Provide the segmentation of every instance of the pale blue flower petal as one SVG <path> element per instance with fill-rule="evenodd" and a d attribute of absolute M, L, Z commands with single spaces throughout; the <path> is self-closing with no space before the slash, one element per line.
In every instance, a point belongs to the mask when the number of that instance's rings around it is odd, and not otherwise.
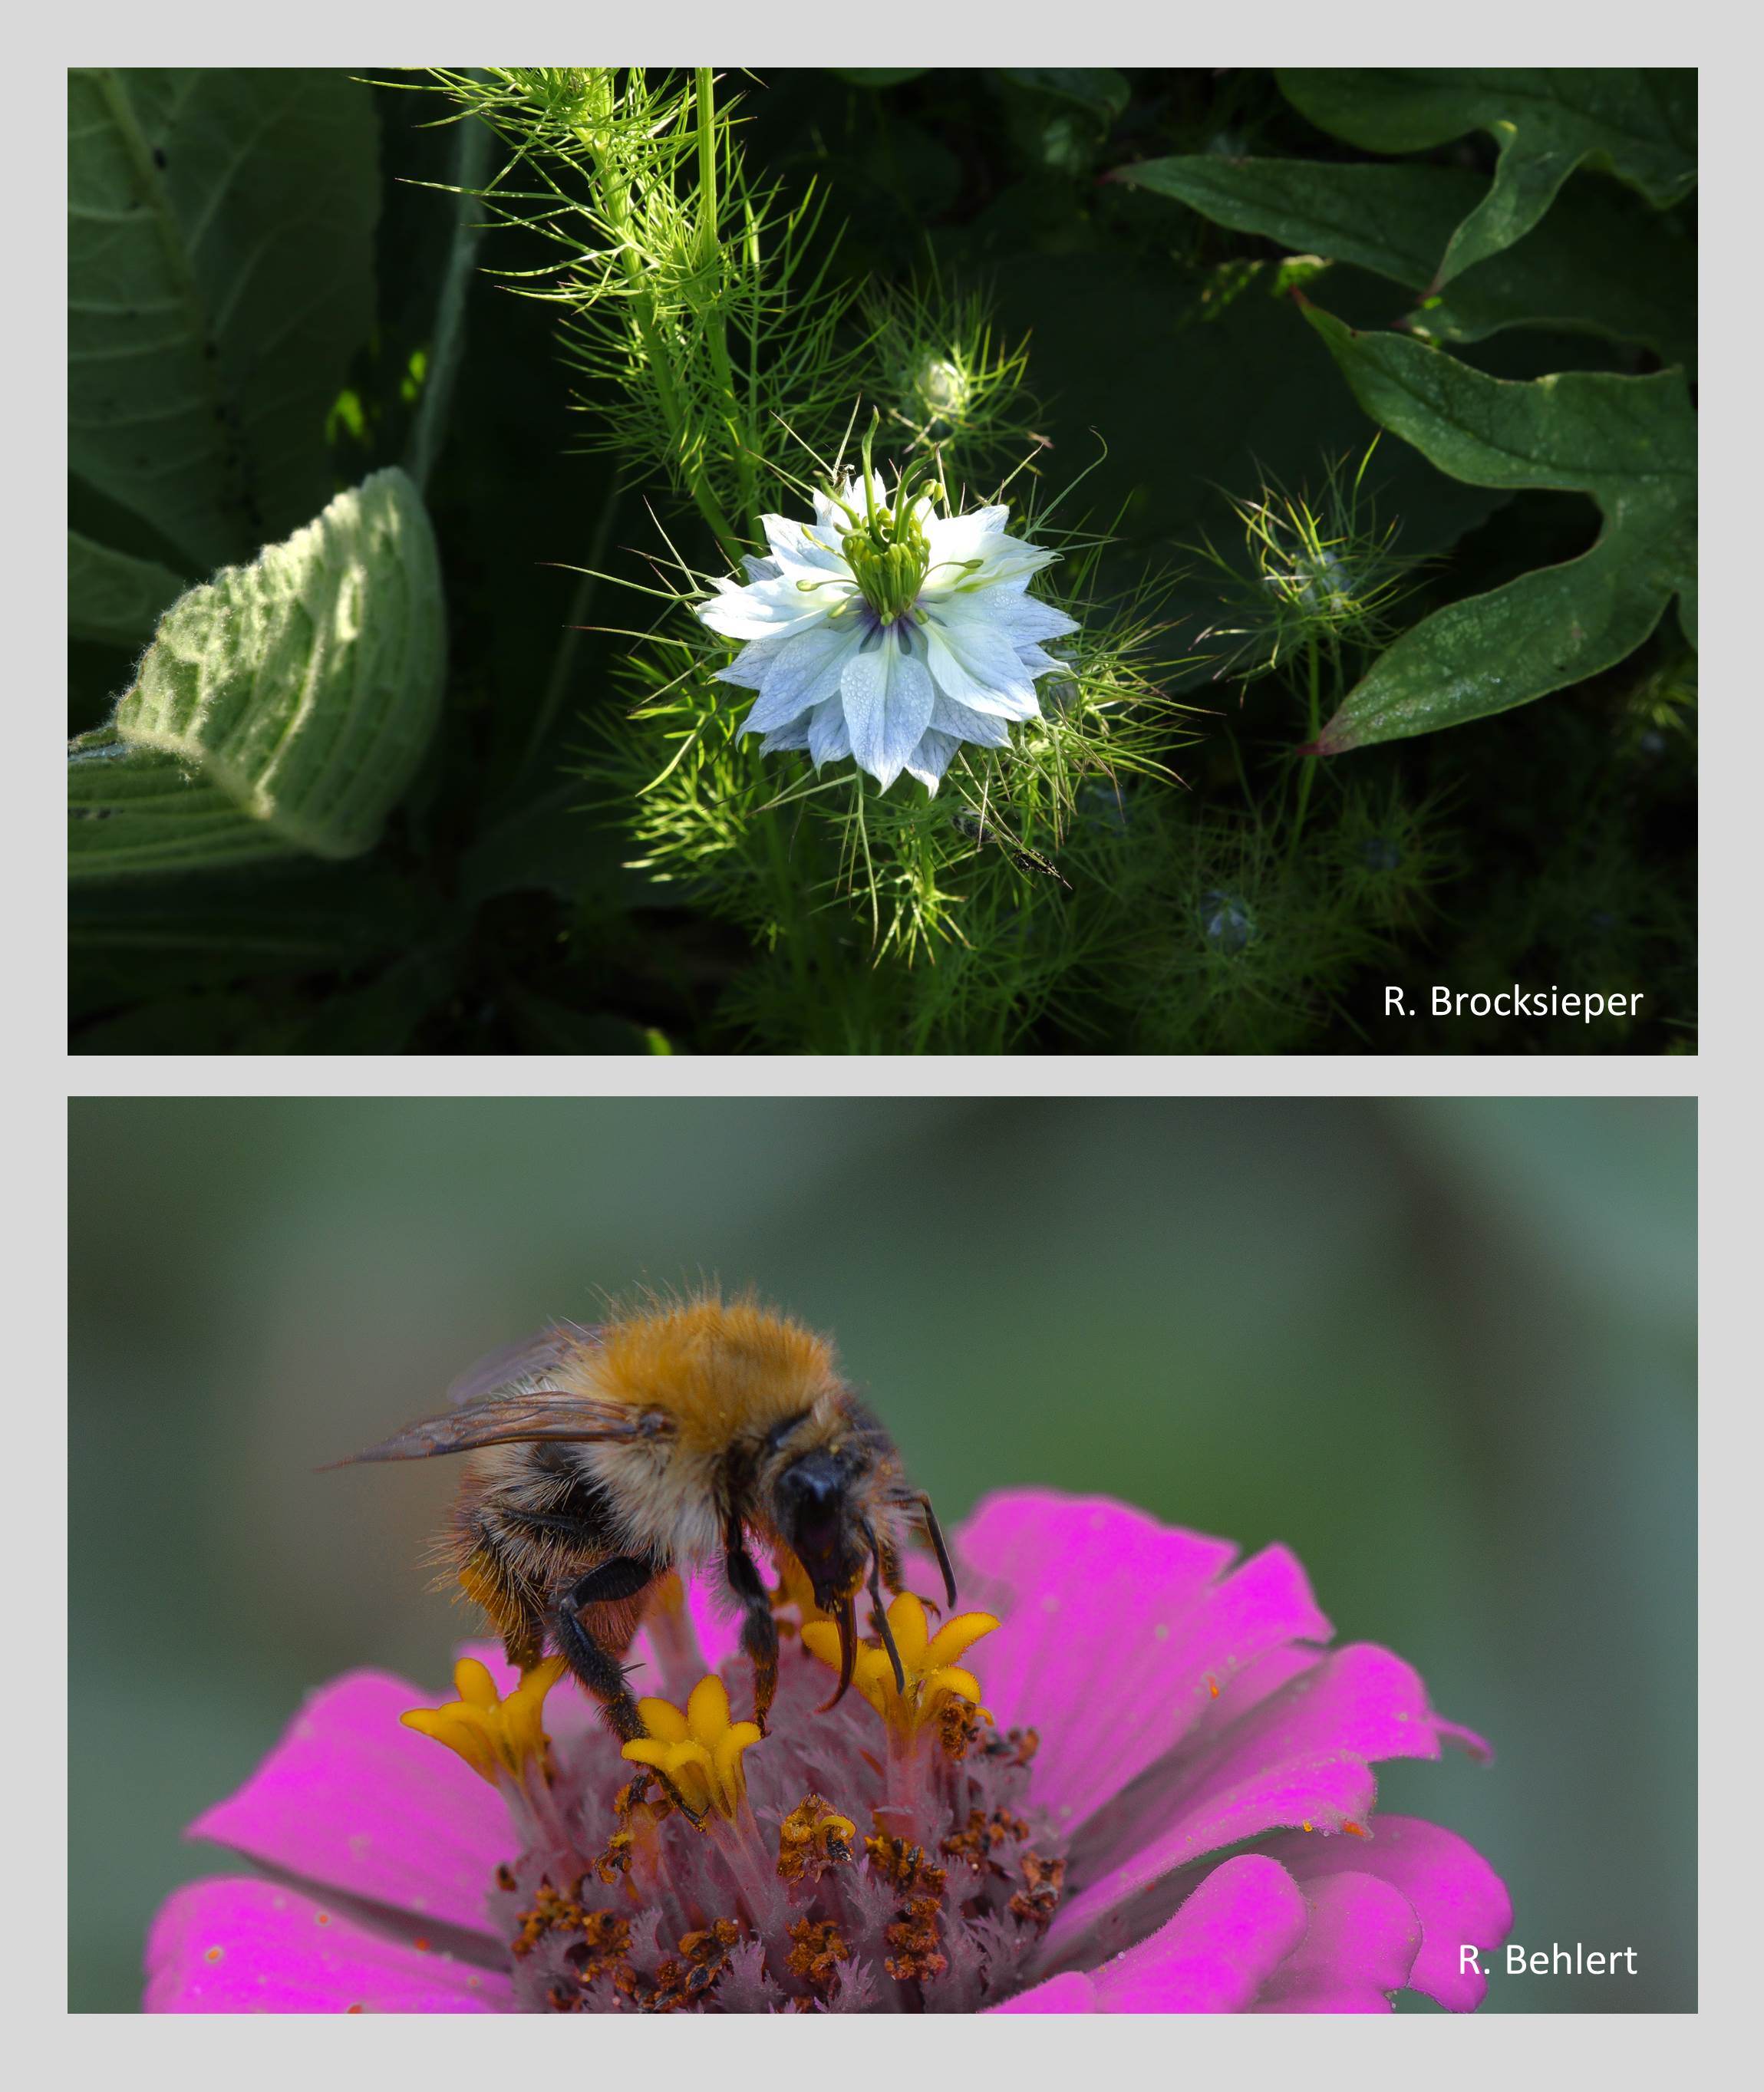
<path fill-rule="evenodd" d="M 1078 621 L 1055 607 L 1024 592 L 1001 590 L 988 598 L 985 607 L 990 618 L 1016 645 L 1044 642 L 1078 630 Z"/>
<path fill-rule="evenodd" d="M 875 645 L 853 656 L 843 667 L 841 689 L 854 759 L 887 789 L 898 775 L 927 729 L 935 702 L 935 689 L 927 666 L 902 646 L 892 629 Z"/>
<path fill-rule="evenodd" d="M 1010 722 L 1002 715 L 977 711 L 938 692 L 929 730 L 984 746 L 1001 747 L 1009 746 Z"/>
<path fill-rule="evenodd" d="M 837 701 L 819 706 L 809 719 L 808 750 L 817 770 L 828 762 L 841 760 L 852 754 L 851 737 L 841 702 Z"/>
<path fill-rule="evenodd" d="M 803 590 L 792 577 L 783 573 L 740 587 L 725 579 L 717 581 L 718 594 L 696 606 L 701 620 L 724 636 L 745 641 L 780 637 L 818 625 L 855 593 L 855 584 L 828 577 L 823 586 Z"/>
<path fill-rule="evenodd" d="M 1036 708 L 1032 678 L 1020 661 L 1016 648 L 983 615 L 969 611 L 957 616 L 948 604 L 928 609 L 924 629 L 931 671 L 944 694 L 972 708 L 1019 720 L 1035 715 Z"/>
<path fill-rule="evenodd" d="M 760 521 L 773 555 L 775 568 L 792 567 L 813 573 L 833 573 L 850 580 L 851 569 L 838 547 L 839 533 L 818 525 L 812 529 L 780 516 L 762 515 Z M 842 526 L 847 521 L 841 514 L 838 521 Z"/>
<path fill-rule="evenodd" d="M 748 722 L 757 730 L 767 731 L 837 696 L 842 668 L 863 643 L 863 628 L 854 620 L 824 623 L 811 630 L 790 637 L 767 664 L 759 697 Z"/>
<path fill-rule="evenodd" d="M 757 690 L 762 689 L 772 664 L 779 659 L 781 651 L 791 643 L 789 638 L 750 642 L 731 663 L 714 672 L 714 679 Z"/>
<path fill-rule="evenodd" d="M 904 766 L 908 773 L 926 786 L 928 794 L 936 795 L 941 777 L 957 753 L 960 741 L 954 736 L 934 728 L 927 729 Z"/>
<path fill-rule="evenodd" d="M 933 568 L 949 563 L 961 563 L 987 554 L 988 541 L 1001 539 L 1009 512 L 1008 504 L 999 504 L 950 517 L 932 517 L 926 529 Z"/>
<path fill-rule="evenodd" d="M 808 746 L 808 721 L 799 720 L 793 723 L 771 732 L 760 741 L 760 754 L 802 750 Z M 743 732 L 749 730 L 744 724 Z"/>

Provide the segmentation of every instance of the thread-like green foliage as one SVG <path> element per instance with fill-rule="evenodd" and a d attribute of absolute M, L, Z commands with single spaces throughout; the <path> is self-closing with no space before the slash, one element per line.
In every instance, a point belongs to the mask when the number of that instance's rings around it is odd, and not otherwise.
<path fill-rule="evenodd" d="M 832 442 L 845 412 L 858 348 L 848 326 L 856 294 L 831 275 L 831 244 L 817 240 L 823 214 L 812 192 L 788 206 L 776 189 L 750 184 L 735 143 L 733 105 L 718 102 L 711 71 L 659 83 L 637 69 L 580 68 L 442 73 L 439 82 L 467 113 L 491 124 L 508 153 L 483 197 L 499 221 L 525 226 L 559 250 L 556 259 L 529 270 L 502 272 L 511 287 L 562 307 L 561 343 L 583 381 L 584 442 L 662 473 L 695 503 L 731 560 L 753 530 L 770 491 L 768 464 L 787 422 L 816 446 Z"/>

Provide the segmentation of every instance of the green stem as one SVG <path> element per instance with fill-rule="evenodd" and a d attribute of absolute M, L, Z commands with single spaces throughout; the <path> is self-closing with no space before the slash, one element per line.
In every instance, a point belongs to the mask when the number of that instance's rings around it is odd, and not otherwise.
<path fill-rule="evenodd" d="M 491 134 L 487 125 L 469 117 L 459 124 L 452 184 L 457 197 L 457 218 L 447 271 L 438 302 L 424 389 L 407 450 L 407 469 L 419 489 L 425 491 L 446 435 L 448 409 L 463 348 L 465 313 L 473 261 L 482 227 L 479 191 L 487 167 Z"/>
<path fill-rule="evenodd" d="M 646 283 L 641 257 L 631 237 L 629 183 L 610 158 L 599 149 L 590 130 L 582 132 L 583 143 L 594 153 L 603 214 L 616 240 L 619 262 L 629 290 L 632 324 L 690 493 L 732 568 L 739 564 L 741 541 L 694 453 L 685 413 L 657 320 L 653 293 Z"/>
<path fill-rule="evenodd" d="M 727 318 L 718 304 L 712 306 L 706 318 L 705 335 L 714 374 L 727 403 L 727 427 L 740 484 L 742 508 L 754 535 L 759 535 L 759 506 L 753 447 L 742 426 L 740 395 L 729 352 Z M 717 159 L 714 115 L 714 81 L 712 68 L 700 68 L 696 72 L 696 106 L 699 166 L 699 262 L 706 270 L 713 265 L 718 249 L 717 223 L 718 205 Z"/>
<path fill-rule="evenodd" d="M 589 550 L 587 566 L 579 576 L 567 614 L 565 628 L 547 687 L 515 773 L 518 781 L 540 753 L 551 726 L 567 690 L 583 627 L 595 592 L 619 502 L 619 483 L 616 474 L 610 478 Z"/>

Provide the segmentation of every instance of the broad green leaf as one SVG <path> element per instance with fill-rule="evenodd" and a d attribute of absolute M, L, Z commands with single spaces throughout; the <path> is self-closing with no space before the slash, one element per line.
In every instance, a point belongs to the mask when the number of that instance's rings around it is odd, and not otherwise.
<path fill-rule="evenodd" d="M 1680 199 L 1694 186 L 1696 76 L 1693 70 L 1583 69 L 1287 69 L 1278 75 L 1286 99 L 1321 129 L 1369 150 L 1400 154 L 1430 149 L 1479 128 L 1492 134 L 1500 148 L 1494 181 L 1453 232 L 1436 262 L 1438 286 L 1523 237 L 1541 218 L 1569 174 L 1585 162 L 1617 174 L 1662 208 Z"/>
<path fill-rule="evenodd" d="M 375 120 L 368 89 L 335 71 L 234 68 L 212 70 L 78 70 L 69 74 L 69 465 L 107 498 L 136 512 L 202 573 L 284 535 L 320 509 L 332 490 L 325 443 L 325 415 L 372 321 L 372 239 L 378 197 Z"/>
<path fill-rule="evenodd" d="M 1643 377 L 1572 372 L 1524 383 L 1492 379 L 1444 352 L 1394 335 L 1355 333 L 1321 309 L 1306 309 L 1366 412 L 1454 477 L 1481 486 L 1573 490 L 1591 495 L 1604 517 L 1601 537 L 1586 555 L 1433 613 L 1400 638 L 1383 654 L 1323 729 L 1317 747 L 1322 754 L 1442 728 L 1520 705 L 1615 664 L 1649 635 L 1673 595 L 1694 586 L 1695 421 L 1683 374 L 1673 370 Z"/>
<path fill-rule="evenodd" d="M 91 1014 L 136 1000 L 267 975 L 355 973 L 370 960 L 405 953 L 438 927 L 420 892 L 378 860 L 333 865 L 300 858 L 267 867 L 262 875 L 236 875 L 180 888 L 171 907 L 162 882 L 151 880 L 84 884 L 69 898 L 70 1009 L 76 1018 Z"/>
<path fill-rule="evenodd" d="M 103 878 L 141 871 L 191 869 L 300 852 L 340 859 L 369 849 L 422 755 L 439 711 L 444 637 L 440 581 L 432 533 L 420 497 L 404 473 L 394 468 L 338 496 L 312 525 L 185 595 L 167 612 L 110 726 L 75 742 L 70 752 L 71 870 L 75 877 Z"/>
<path fill-rule="evenodd" d="M 162 612 L 184 590 L 184 580 L 157 562 L 137 559 L 97 543 L 77 532 L 69 531 L 68 625 L 70 637 L 129 646 L 144 646 L 152 635 Z"/>
<path fill-rule="evenodd" d="M 1521 323 L 1588 331 L 1650 345 L 1668 361 L 1689 361 L 1695 350 L 1695 250 L 1651 207 L 1615 185 L 1588 180 L 1572 184 L 1542 226 L 1455 281 L 1449 296 L 1431 298 L 1407 321 L 1412 330 L 1436 339 L 1471 341 Z M 1436 166 L 1244 159 L 1198 155 L 1150 161 L 1119 169 L 1115 180 L 1179 200 L 1215 223 L 1273 240 L 1291 250 L 1353 263 L 1418 292 L 1426 290 L 1452 230 L 1474 205 L 1484 184 L 1468 170 Z"/>

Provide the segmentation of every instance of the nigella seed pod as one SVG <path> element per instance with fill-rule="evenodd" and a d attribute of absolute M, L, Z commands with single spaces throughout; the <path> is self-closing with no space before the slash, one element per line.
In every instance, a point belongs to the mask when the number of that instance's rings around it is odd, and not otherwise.
<path fill-rule="evenodd" d="M 1253 915 L 1241 898 L 1226 891 L 1215 889 L 1202 894 L 1200 918 L 1203 936 L 1211 948 L 1230 955 L 1240 953 L 1253 940 L 1257 933 Z"/>

